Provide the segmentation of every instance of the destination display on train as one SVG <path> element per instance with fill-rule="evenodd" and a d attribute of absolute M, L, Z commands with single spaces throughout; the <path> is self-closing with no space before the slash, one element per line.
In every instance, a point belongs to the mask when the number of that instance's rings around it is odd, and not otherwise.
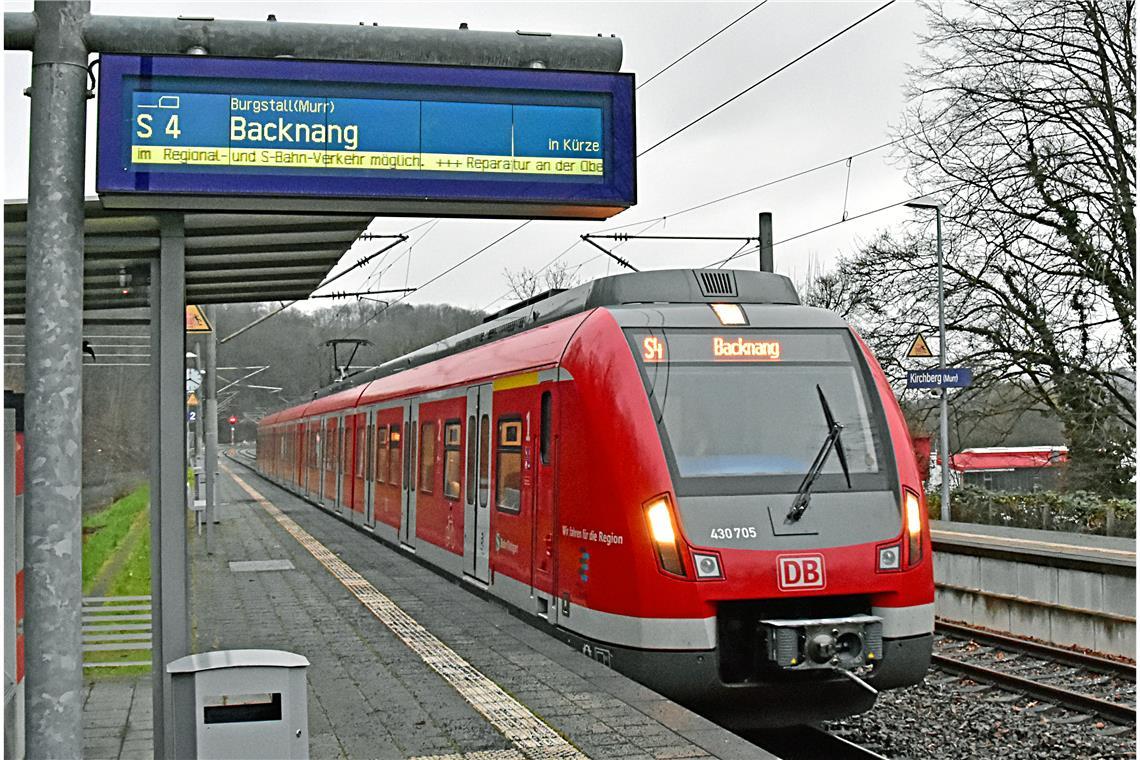
<path fill-rule="evenodd" d="M 849 340 L 841 333 L 812 331 L 775 333 L 765 330 L 733 332 L 713 331 L 670 330 L 646 331 L 630 331 L 630 340 L 638 357 L 644 364 L 725 362 L 748 363 L 772 363 L 805 361 L 816 362 L 850 362 L 852 357 Z"/>
<path fill-rule="evenodd" d="M 271 209 L 275 198 L 307 197 L 317 202 L 349 199 L 336 210 L 369 210 L 438 213 L 460 210 L 481 216 L 607 218 L 636 201 L 632 75 L 616 74 L 304 61 L 287 59 L 245 60 L 190 56 L 106 56 L 101 63 L 97 189 L 122 205 L 144 205 L 124 195 L 258 197 Z"/>

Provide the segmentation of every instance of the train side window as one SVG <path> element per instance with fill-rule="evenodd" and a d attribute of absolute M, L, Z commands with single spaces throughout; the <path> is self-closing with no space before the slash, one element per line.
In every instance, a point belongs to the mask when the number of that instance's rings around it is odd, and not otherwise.
<path fill-rule="evenodd" d="M 374 458 L 373 447 L 374 443 L 372 427 L 365 424 L 365 471 L 365 478 L 370 481 L 373 476 Z"/>
<path fill-rule="evenodd" d="M 375 477 L 376 481 L 382 483 L 386 482 L 387 476 L 388 448 L 388 428 L 384 425 L 377 425 L 375 441 L 376 445 L 375 452 L 376 459 L 375 464 Z"/>
<path fill-rule="evenodd" d="M 364 473 L 365 463 L 365 435 L 364 426 L 357 426 L 355 432 L 355 448 L 354 477 L 362 477 Z"/>
<path fill-rule="evenodd" d="M 401 455 L 401 437 L 400 424 L 392 424 L 389 437 L 390 459 L 388 473 L 389 475 L 388 480 L 389 484 L 399 487 L 401 483 L 401 468 L 402 464 Z"/>
<path fill-rule="evenodd" d="M 552 396 L 550 391 L 546 391 L 541 395 L 540 430 L 540 458 L 543 465 L 550 465 L 550 450 L 552 431 L 552 421 L 551 417 L 552 409 Z"/>
<path fill-rule="evenodd" d="M 467 446 L 467 490 L 466 501 L 471 504 L 475 504 L 476 472 L 476 420 L 474 415 L 469 415 L 467 425 L 468 425 Z"/>
<path fill-rule="evenodd" d="M 343 473 L 345 469 L 346 430 L 343 417 L 337 421 L 338 427 L 336 461 L 336 469 L 338 473 Z"/>
<path fill-rule="evenodd" d="M 450 420 L 445 423 L 444 432 L 444 458 L 443 493 L 445 497 L 456 500 L 460 499 L 462 470 L 461 465 L 461 424 L 459 420 Z"/>
<path fill-rule="evenodd" d="M 420 436 L 420 491 L 430 494 L 433 490 L 434 482 L 436 440 L 436 422 L 421 423 Z"/>
<path fill-rule="evenodd" d="M 497 452 L 495 502 L 499 511 L 517 514 L 521 512 L 522 421 L 517 419 L 500 419 L 498 424 L 499 432 Z"/>
<path fill-rule="evenodd" d="M 479 460 L 480 465 L 478 478 L 479 500 L 479 506 L 488 507 L 489 489 L 489 467 L 490 429 L 489 415 L 481 415 L 480 427 Z"/>
<path fill-rule="evenodd" d="M 334 432 L 330 427 L 327 421 L 322 421 L 323 435 L 321 467 L 324 472 L 330 470 L 331 453 L 334 443 Z"/>

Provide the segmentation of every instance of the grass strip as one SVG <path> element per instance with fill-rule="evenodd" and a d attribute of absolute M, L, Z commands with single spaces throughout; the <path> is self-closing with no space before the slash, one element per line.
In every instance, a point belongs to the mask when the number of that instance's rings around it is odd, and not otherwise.
<path fill-rule="evenodd" d="M 104 557 L 101 567 L 112 561 L 116 552 L 129 546 L 130 554 L 106 584 L 106 596 L 142 596 L 151 594 L 150 539 L 148 499 L 148 489 L 145 485 L 94 517 L 102 517 L 104 526 L 117 525 L 126 516 L 131 517 L 127 531 Z M 148 649 L 86 652 L 83 659 L 87 662 L 107 663 L 148 660 L 152 654 Z M 140 675 L 150 672 L 150 665 L 141 666 L 93 667 L 85 668 L 85 676 L 90 680 L 113 679 Z M 120 506 L 124 511 L 108 521 L 106 516 L 115 506 L 141 493 L 142 509 L 130 501 L 131 510 Z M 88 553 L 85 546 L 84 563 L 85 585 L 87 589 L 87 563 Z M 89 542 L 109 529 L 105 527 L 90 537 Z M 98 576 L 97 571 L 91 580 Z"/>
<path fill-rule="evenodd" d="M 138 540 L 135 541 L 130 555 L 109 586 L 109 596 L 136 596 L 149 595 L 151 591 L 151 573 L 150 554 L 151 536 L 149 522 L 149 511 L 145 511 L 137 520 L 132 530 L 139 533 Z"/>
<path fill-rule="evenodd" d="M 83 546 L 82 565 L 83 587 L 84 593 L 88 593 L 91 585 L 102 567 L 117 550 L 127 535 L 139 512 L 147 509 L 149 505 L 149 484 L 143 484 L 106 508 L 83 519 L 85 537 Z"/>

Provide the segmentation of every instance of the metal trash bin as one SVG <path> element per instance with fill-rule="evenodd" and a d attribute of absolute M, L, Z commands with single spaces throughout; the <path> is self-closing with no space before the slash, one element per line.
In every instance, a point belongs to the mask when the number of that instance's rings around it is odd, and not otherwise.
<path fill-rule="evenodd" d="M 173 730 L 178 756 L 217 760 L 308 760 L 309 754 L 306 669 L 310 663 L 304 656 L 282 651 L 249 649 L 218 651 L 189 655 L 168 664 L 173 712 Z"/>

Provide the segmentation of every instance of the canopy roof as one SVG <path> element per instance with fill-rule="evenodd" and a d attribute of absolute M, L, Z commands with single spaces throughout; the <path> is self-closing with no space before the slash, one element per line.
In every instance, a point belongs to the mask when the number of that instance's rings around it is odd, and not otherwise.
<path fill-rule="evenodd" d="M 343 216 L 255 213 L 220 213 L 190 211 L 184 212 L 186 256 L 186 302 L 200 304 L 304 299 L 310 295 L 372 220 L 371 216 Z M 107 210 L 95 197 L 85 201 L 84 309 L 89 310 L 146 306 L 150 259 L 158 254 L 160 243 L 158 215 L 134 210 Z M 27 202 L 9 201 L 5 203 L 4 234 L 4 315 L 22 315 L 25 311 Z"/>

